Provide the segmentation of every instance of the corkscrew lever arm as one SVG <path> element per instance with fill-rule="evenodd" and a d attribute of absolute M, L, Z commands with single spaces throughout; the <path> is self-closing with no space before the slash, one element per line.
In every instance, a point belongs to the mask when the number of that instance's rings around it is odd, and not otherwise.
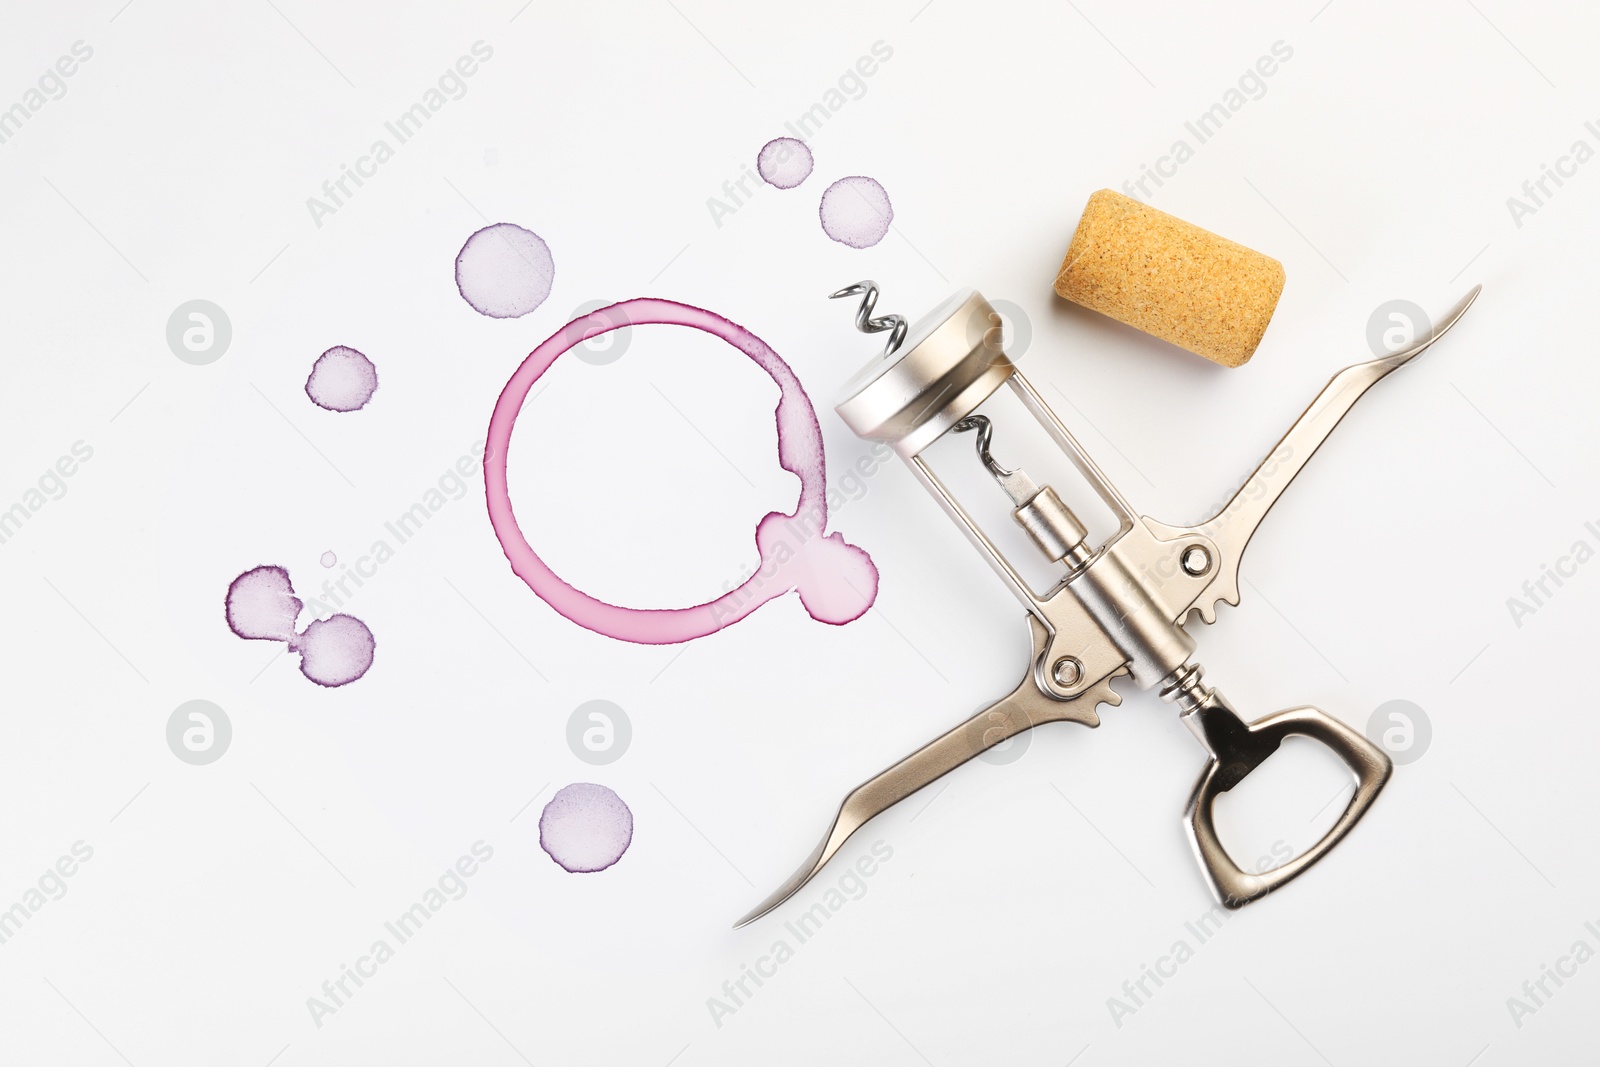
<path fill-rule="evenodd" d="M 1460 319 L 1482 290 L 1476 285 L 1426 334 L 1407 347 L 1378 359 L 1350 366 L 1335 375 L 1236 494 L 1215 516 L 1194 527 L 1178 528 L 1146 519 L 1164 537 L 1203 536 L 1215 543 L 1220 557 L 1214 576 L 1190 607 L 1179 613 L 1180 622 L 1190 611 L 1198 611 L 1206 623 L 1214 622 L 1218 602 L 1239 604 L 1238 570 L 1243 552 L 1270 508 L 1357 401 L 1373 385 L 1429 348 Z"/>
<path fill-rule="evenodd" d="M 1073 722 L 1092 727 L 1099 726 L 1097 704 L 1118 705 L 1121 698 L 1106 681 L 1071 700 L 1053 699 L 1040 690 L 1031 669 L 1016 689 L 848 793 L 821 843 L 785 883 L 735 924 L 735 928 L 749 924 L 781 905 L 816 876 L 854 833 L 868 821 L 964 763 L 1024 731 L 1046 722 Z M 1050 636 L 1038 619 L 1028 616 L 1032 647 L 1030 663 L 1048 650 Z"/>

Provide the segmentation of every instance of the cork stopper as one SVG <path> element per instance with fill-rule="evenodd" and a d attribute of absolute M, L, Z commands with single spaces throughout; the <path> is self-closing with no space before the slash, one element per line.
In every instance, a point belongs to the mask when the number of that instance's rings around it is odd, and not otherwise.
<path fill-rule="evenodd" d="M 1111 190 L 1100 190 L 1090 196 L 1055 282 L 1056 294 L 1228 367 L 1238 367 L 1250 359 L 1265 332 L 1286 280 L 1281 262 Z"/>

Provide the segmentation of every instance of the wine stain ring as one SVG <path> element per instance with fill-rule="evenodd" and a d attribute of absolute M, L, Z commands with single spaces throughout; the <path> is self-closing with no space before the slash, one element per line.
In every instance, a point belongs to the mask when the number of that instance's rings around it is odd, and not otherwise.
<path fill-rule="evenodd" d="M 567 323 L 533 350 L 512 375 L 497 401 L 489 425 L 484 462 L 487 508 L 495 533 L 514 572 L 557 613 L 586 628 L 617 639 L 646 644 L 674 644 L 706 636 L 746 617 L 760 605 L 794 590 L 813 619 L 838 626 L 862 616 L 877 597 L 878 573 L 867 552 L 826 531 L 827 503 L 823 441 L 815 410 L 793 371 L 771 347 L 744 327 L 704 309 L 664 299 L 635 298 L 602 308 Z M 761 519 L 754 532 L 761 563 L 741 585 L 712 600 L 686 608 L 638 609 L 611 604 L 585 594 L 556 575 L 529 544 L 515 518 L 508 485 L 507 458 L 512 431 L 530 390 L 557 358 L 582 342 L 606 332 L 631 325 L 673 325 L 702 330 L 743 353 L 772 378 L 781 393 L 775 412 L 779 464 L 800 478 L 800 492 L 794 513 L 771 512 Z"/>

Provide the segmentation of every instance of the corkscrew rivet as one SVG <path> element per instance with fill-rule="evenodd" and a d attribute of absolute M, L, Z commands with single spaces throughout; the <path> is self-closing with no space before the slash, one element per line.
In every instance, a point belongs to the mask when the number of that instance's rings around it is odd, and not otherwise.
<path fill-rule="evenodd" d="M 1078 659 L 1068 656 L 1057 660 L 1053 667 L 1052 676 L 1056 683 L 1066 689 L 1070 689 L 1078 684 L 1083 675 L 1083 665 Z"/>

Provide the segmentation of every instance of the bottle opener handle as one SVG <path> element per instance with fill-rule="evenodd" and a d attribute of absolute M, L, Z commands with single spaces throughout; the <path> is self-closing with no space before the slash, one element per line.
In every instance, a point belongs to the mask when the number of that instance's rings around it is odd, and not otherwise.
<path fill-rule="evenodd" d="M 1313 706 L 1293 708 L 1247 723 L 1214 690 L 1204 694 L 1183 718 L 1212 754 L 1193 791 L 1184 816 L 1192 846 L 1215 896 L 1229 909 L 1237 909 L 1281 887 L 1311 867 L 1341 841 L 1365 813 L 1392 774 L 1392 763 L 1385 752 L 1349 726 Z M 1233 861 L 1217 837 L 1213 809 L 1217 796 L 1233 788 L 1276 751 L 1285 737 L 1301 735 L 1322 743 L 1341 759 L 1354 776 L 1356 791 L 1338 820 L 1310 849 L 1279 867 L 1263 873 L 1245 872 Z"/>

